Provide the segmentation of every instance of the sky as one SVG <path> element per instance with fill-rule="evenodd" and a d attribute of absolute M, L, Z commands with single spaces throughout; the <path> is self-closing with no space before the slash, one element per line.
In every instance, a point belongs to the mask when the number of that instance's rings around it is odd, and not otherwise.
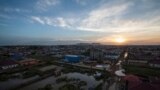
<path fill-rule="evenodd" d="M 44 45 L 67 44 L 72 44 L 84 42 L 92 42 L 106 44 L 106 45 L 119 44 L 116 40 L 120 38 L 124 39 L 122 44 L 129 45 L 160 45 L 160 0 L 0 0 L 0 45 Z"/>

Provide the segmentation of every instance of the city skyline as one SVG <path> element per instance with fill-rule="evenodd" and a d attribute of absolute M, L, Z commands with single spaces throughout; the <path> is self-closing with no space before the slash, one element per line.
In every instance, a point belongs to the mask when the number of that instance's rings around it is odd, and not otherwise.
<path fill-rule="evenodd" d="M 0 0 L 0 27 L 1 31 L 0 36 L 0 45 L 46 45 L 65 44 L 88 43 L 92 42 L 105 44 L 108 45 L 117 45 L 121 44 L 126 45 L 160 45 L 160 1 L 158 0 Z"/>

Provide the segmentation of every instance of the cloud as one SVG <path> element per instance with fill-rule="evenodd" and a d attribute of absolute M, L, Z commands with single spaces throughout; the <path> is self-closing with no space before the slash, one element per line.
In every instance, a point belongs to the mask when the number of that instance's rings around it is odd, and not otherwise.
<path fill-rule="evenodd" d="M 66 28 L 70 28 L 72 26 L 73 22 L 73 20 L 69 19 L 65 19 L 61 17 L 51 18 L 53 17 L 42 17 L 32 16 L 31 18 L 32 20 L 44 25 L 44 24 L 47 25 L 53 26 Z"/>
<path fill-rule="evenodd" d="M 60 3 L 60 0 L 38 0 L 36 4 L 36 8 L 39 10 L 43 11 L 47 11 L 49 7 L 54 6 Z"/>
<path fill-rule="evenodd" d="M 86 5 L 88 3 L 86 1 L 88 0 L 76 0 L 76 4 L 77 3 L 81 5 Z"/>
<path fill-rule="evenodd" d="M 32 19 L 33 20 L 39 23 L 44 25 L 45 24 L 45 20 L 44 22 L 40 17 L 33 16 L 31 17 Z"/>
<path fill-rule="evenodd" d="M 140 14 L 140 16 L 136 16 L 136 15 L 133 17 L 125 18 L 127 17 L 127 13 L 130 17 L 132 13 L 136 13 L 138 12 L 133 12 L 133 6 L 135 6 L 136 5 L 132 2 L 125 2 L 123 3 L 112 3 L 111 5 L 107 4 L 104 4 L 96 9 L 91 10 L 86 16 L 85 18 L 81 19 L 81 20 L 77 29 L 82 30 L 94 31 L 101 32 L 111 32 L 116 33 L 131 32 L 133 33 L 139 31 L 139 32 L 143 31 L 152 30 L 158 30 L 160 27 L 160 18 L 159 14 L 160 14 L 159 10 L 147 11 L 142 13 L 140 12 L 137 14 Z"/>
<path fill-rule="evenodd" d="M 68 18 L 58 17 L 54 18 L 48 17 L 41 17 L 31 18 L 37 21 L 42 24 L 44 24 L 44 23 L 48 25 L 54 26 L 65 27 L 72 28 L 80 30 L 95 31 L 105 31 L 104 28 L 106 28 L 106 24 L 104 23 L 108 22 L 106 20 L 111 17 L 116 15 L 120 15 L 127 8 L 129 4 L 128 3 L 126 4 L 110 7 L 106 6 L 106 4 L 105 4 L 98 8 L 89 12 L 89 14 L 87 13 L 85 18 L 80 18 L 82 17 L 77 18 L 73 17 L 66 17 Z"/>
<path fill-rule="evenodd" d="M 85 29 L 86 28 L 88 30 L 92 30 L 93 28 L 93 30 L 97 29 L 98 32 L 98 30 L 100 31 L 104 31 L 108 28 L 113 27 L 112 24 L 113 26 L 113 20 L 116 19 L 117 15 L 119 17 L 121 15 L 125 13 L 128 8 L 130 4 L 131 3 L 123 3 L 125 4 L 116 5 L 118 4 L 111 6 L 111 7 L 106 4 L 105 4 L 94 10 L 93 10 L 90 12 L 89 13 L 86 18 L 84 18 L 80 24 L 80 28 L 81 27 Z"/>
<path fill-rule="evenodd" d="M 83 16 L 79 16 L 79 13 L 74 13 L 76 14 L 71 16 L 73 17 L 68 16 L 66 17 L 44 17 L 46 16 L 41 17 L 37 17 L 38 20 L 35 20 L 39 22 L 39 23 L 49 25 L 57 27 L 65 27 L 76 30 L 92 31 L 101 32 L 117 33 L 126 33 L 130 32 L 131 33 L 148 31 L 149 30 L 158 30 L 160 27 L 160 18 L 159 14 L 160 14 L 159 10 L 156 10 L 150 11 L 144 14 L 139 12 L 138 14 L 140 14 L 139 16 L 129 17 L 128 19 L 127 15 L 131 16 L 132 13 L 138 13 L 132 10 L 135 5 L 135 3 L 131 2 L 113 2 L 111 3 L 104 3 L 95 8 L 92 8 L 92 10 L 85 12 L 84 12 Z"/>
<path fill-rule="evenodd" d="M 70 27 L 69 23 L 63 18 L 62 17 L 52 18 L 48 17 L 44 17 L 44 22 L 45 20 L 46 24 L 54 26 L 65 27 Z"/>
<path fill-rule="evenodd" d="M 26 9 L 14 8 L 7 8 L 9 7 L 3 9 L 5 10 L 3 11 L 8 12 L 13 12 L 22 13 L 20 12 L 25 13 L 30 13 L 31 11 Z"/>

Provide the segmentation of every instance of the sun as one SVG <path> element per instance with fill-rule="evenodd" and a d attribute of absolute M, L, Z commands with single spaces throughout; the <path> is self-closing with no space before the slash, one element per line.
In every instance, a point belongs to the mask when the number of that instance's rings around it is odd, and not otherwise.
<path fill-rule="evenodd" d="M 126 39 L 122 37 L 119 37 L 115 39 L 115 42 L 119 43 L 123 43 L 127 40 Z"/>

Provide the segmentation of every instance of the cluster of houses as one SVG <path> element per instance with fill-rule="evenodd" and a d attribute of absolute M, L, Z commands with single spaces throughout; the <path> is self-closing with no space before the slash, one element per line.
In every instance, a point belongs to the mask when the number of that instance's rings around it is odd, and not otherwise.
<path fill-rule="evenodd" d="M 34 46 L 13 46 L 15 47 L 10 46 L 6 46 L 4 47 L 0 47 L 0 70 L 4 70 L 13 68 L 18 67 L 26 66 L 30 66 L 34 65 L 39 64 L 39 60 L 38 60 L 31 58 L 30 57 L 30 56 L 35 55 L 39 55 L 44 56 L 48 54 L 49 49 L 48 47 Z"/>
<path fill-rule="evenodd" d="M 27 58 L 25 58 L 26 54 L 27 53 L 22 52 L 24 53 L 20 52 L 23 51 L 21 49 L 19 50 L 20 49 L 16 47 L 12 49 L 10 48 L 2 48 L 5 50 L 1 50 L 0 57 L 0 70 L 4 70 L 13 68 L 21 66 L 30 65 L 38 64 L 39 61 L 35 59 Z M 1 52 L 4 51 L 4 53 Z"/>
<path fill-rule="evenodd" d="M 127 64 L 132 65 L 145 66 L 149 66 L 155 68 L 160 68 L 160 50 L 156 48 L 155 49 L 147 47 L 143 47 L 139 48 L 140 47 L 135 47 L 133 48 L 134 47 L 128 49 L 128 56 L 126 62 Z"/>
<path fill-rule="evenodd" d="M 17 61 L 15 60 L 1 60 L 0 63 L 0 70 L 12 69 L 13 68 L 24 66 L 28 66 L 35 65 L 39 64 L 39 60 L 29 58 L 25 58 L 27 59 Z"/>
<path fill-rule="evenodd" d="M 79 55 L 75 54 L 68 54 L 64 55 L 64 61 L 67 62 L 71 62 L 76 63 L 82 61 L 84 63 L 89 63 L 87 64 L 92 63 L 100 62 L 103 63 L 108 63 L 110 64 L 116 62 L 120 56 L 121 52 L 122 54 L 122 49 L 116 49 L 118 48 L 111 49 L 107 49 L 101 48 L 103 49 L 99 49 L 96 47 L 93 47 L 89 48 L 83 51 L 85 52 L 81 53 L 77 54 Z M 86 54 L 83 54 L 84 53 Z"/>

